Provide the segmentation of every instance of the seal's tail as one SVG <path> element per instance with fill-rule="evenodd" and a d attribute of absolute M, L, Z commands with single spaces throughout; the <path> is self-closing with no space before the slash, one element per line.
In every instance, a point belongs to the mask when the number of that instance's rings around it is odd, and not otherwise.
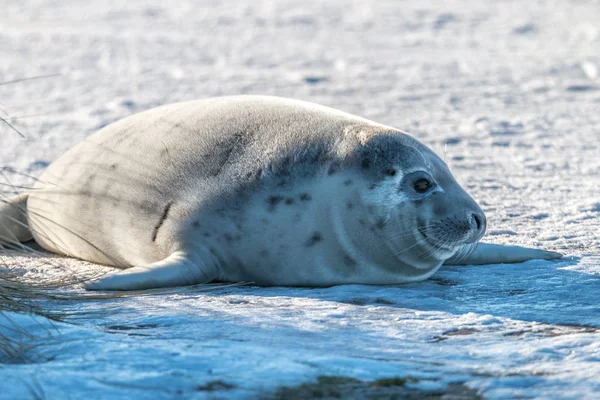
<path fill-rule="evenodd" d="M 28 194 L 20 194 L 8 199 L 4 198 L 0 198 L 0 246 L 15 247 L 21 243 L 32 239 L 32 234 L 28 225 L 26 209 Z"/>

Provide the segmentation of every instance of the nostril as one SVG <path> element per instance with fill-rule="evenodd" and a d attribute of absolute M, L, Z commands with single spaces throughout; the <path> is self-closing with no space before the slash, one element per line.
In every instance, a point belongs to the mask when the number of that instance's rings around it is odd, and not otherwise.
<path fill-rule="evenodd" d="M 481 215 L 474 213 L 472 215 L 471 214 L 472 220 L 477 230 L 477 231 L 481 231 L 484 223 L 483 218 Z"/>

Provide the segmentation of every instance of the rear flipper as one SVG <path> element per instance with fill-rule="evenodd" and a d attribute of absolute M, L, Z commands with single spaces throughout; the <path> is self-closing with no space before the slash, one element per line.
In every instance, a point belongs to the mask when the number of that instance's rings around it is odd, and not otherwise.
<path fill-rule="evenodd" d="M 518 263 L 535 259 L 541 259 L 545 260 L 558 259 L 564 256 L 560 253 L 516 246 L 510 246 L 482 243 L 464 246 L 454 256 L 444 262 L 445 265 L 473 265 L 490 264 L 513 263 Z"/>
<path fill-rule="evenodd" d="M 32 239 L 33 237 L 28 225 L 26 206 L 28 194 L 21 194 L 8 199 L 0 198 L 0 245 L 18 246 L 20 242 L 24 242 Z"/>
<path fill-rule="evenodd" d="M 193 258 L 183 252 L 176 252 L 165 259 L 148 265 L 134 267 L 121 271 L 109 274 L 97 280 L 86 283 L 85 288 L 89 290 L 109 290 L 122 291 L 184 286 L 204 283 L 208 283 L 218 278 L 218 270 L 213 266 L 202 263 L 201 260 Z"/>

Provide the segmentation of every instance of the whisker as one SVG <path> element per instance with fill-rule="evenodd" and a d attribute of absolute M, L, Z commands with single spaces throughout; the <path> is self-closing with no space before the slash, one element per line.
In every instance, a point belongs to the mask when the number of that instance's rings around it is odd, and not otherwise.
<path fill-rule="evenodd" d="M 436 233 L 444 229 L 440 227 L 426 227 L 424 228 L 419 228 L 420 232 L 429 233 Z M 400 239 L 412 236 L 414 236 L 414 231 L 405 231 L 407 232 L 391 236 L 392 239 Z"/>
<path fill-rule="evenodd" d="M 426 242 L 425 238 L 421 237 L 418 238 L 416 243 L 412 245 L 407 248 L 404 248 L 400 250 L 397 249 L 397 245 L 389 238 L 384 238 L 388 246 L 392 248 L 394 252 L 397 257 L 414 248 Z M 422 232 L 425 231 L 430 234 L 442 230 L 442 228 L 435 227 L 431 228 L 426 228 L 421 230 Z M 414 232 L 408 235 L 399 237 L 397 236 L 394 238 L 397 239 L 402 238 L 408 236 L 414 236 Z M 384 246 L 381 243 L 380 246 Z"/>
<path fill-rule="evenodd" d="M 478 242 L 473 245 L 468 246 L 470 247 L 468 251 L 463 254 L 459 259 L 459 261 L 462 261 L 470 256 L 476 251 L 480 244 L 479 242 Z"/>
<path fill-rule="evenodd" d="M 439 244 L 439 242 L 445 241 L 448 235 L 448 233 L 447 232 L 441 240 L 438 240 L 431 238 L 428 244 L 432 245 L 430 246 L 437 250 L 443 250 Z M 426 258 L 431 258 L 436 253 L 429 252 L 425 250 L 418 255 Z"/>

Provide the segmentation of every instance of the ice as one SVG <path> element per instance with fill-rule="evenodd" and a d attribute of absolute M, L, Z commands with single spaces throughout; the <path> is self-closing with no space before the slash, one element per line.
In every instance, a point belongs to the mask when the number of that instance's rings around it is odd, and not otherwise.
<path fill-rule="evenodd" d="M 600 396 L 600 113 L 598 2 L 567 0 L 545 2 L 453 0 L 442 2 L 284 1 L 116 1 L 59 2 L 40 0 L 3 3 L 0 36 L 0 82 L 48 74 L 45 78 L 0 86 L 0 114 L 26 135 L 25 140 L 1 122 L 0 165 L 35 176 L 64 151 L 102 126 L 139 111 L 170 102 L 227 94 L 258 93 L 305 99 L 340 109 L 409 131 L 446 158 L 458 180 L 479 202 L 489 218 L 488 242 L 540 247 L 567 254 L 562 261 L 468 267 L 444 267 L 428 281 L 392 287 L 351 285 L 320 289 L 238 287 L 189 289 L 111 299 L 43 302 L 45 308 L 68 315 L 62 323 L 11 312 L 0 316 L 0 331 L 20 341 L 23 358 L 0 367 L 0 399 L 35 398 L 256 398 L 282 387 L 315 381 L 318 376 L 335 375 L 368 380 L 397 376 L 418 378 L 408 386 L 424 390 L 440 389 L 459 381 L 488 398 L 594 398 Z M 75 261 L 13 255 L 2 260 L 28 279 L 95 274 L 107 269 Z M 33 179 L 6 171 L 12 185 L 29 185 Z M 206 385 L 217 380 L 229 384 L 211 392 Z M 83 293 L 79 286 L 70 286 L 64 293 Z M 25 337 L 7 327 L 19 327 L 31 335 Z"/>

